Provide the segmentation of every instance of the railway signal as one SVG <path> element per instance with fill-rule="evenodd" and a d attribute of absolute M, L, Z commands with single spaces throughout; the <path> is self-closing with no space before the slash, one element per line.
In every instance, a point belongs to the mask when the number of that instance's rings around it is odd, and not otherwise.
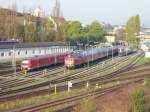
<path fill-rule="evenodd" d="M 89 82 L 86 83 L 86 87 L 88 90 L 89 86 Z"/>
<path fill-rule="evenodd" d="M 25 75 L 27 75 L 27 70 L 24 70 Z"/>
<path fill-rule="evenodd" d="M 48 69 L 44 69 L 43 72 L 43 76 L 46 74 L 47 70 Z"/>
<path fill-rule="evenodd" d="M 70 88 L 72 87 L 72 82 L 70 81 L 68 81 L 68 92 L 70 92 Z"/>
<path fill-rule="evenodd" d="M 55 84 L 51 84 L 50 82 L 49 86 L 50 84 L 50 90 L 54 90 L 54 93 L 57 94 L 57 85 Z"/>
<path fill-rule="evenodd" d="M 96 84 L 96 88 L 99 88 L 98 84 Z"/>
<path fill-rule="evenodd" d="M 16 75 L 16 62 L 15 51 L 16 53 L 15 49 L 15 45 L 14 44 L 12 51 L 11 49 L 12 57 L 12 68 L 13 66 L 15 77 Z"/>

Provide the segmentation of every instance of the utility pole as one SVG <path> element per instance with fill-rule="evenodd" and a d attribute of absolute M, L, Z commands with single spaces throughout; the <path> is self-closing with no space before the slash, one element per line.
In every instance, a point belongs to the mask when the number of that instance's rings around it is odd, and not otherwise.
<path fill-rule="evenodd" d="M 89 72 L 89 36 L 87 34 L 87 43 L 88 49 L 87 49 L 88 61 L 88 74 Z"/>
<path fill-rule="evenodd" d="M 113 44 L 112 46 L 112 62 L 113 60 Z"/>
<path fill-rule="evenodd" d="M 14 72 L 15 77 L 16 75 L 16 62 L 15 49 L 15 45 L 13 45 L 12 56 L 12 65 Z"/>

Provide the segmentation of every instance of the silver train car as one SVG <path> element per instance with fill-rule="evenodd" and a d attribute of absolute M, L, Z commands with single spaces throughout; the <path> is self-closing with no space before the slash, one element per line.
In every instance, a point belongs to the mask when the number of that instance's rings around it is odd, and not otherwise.
<path fill-rule="evenodd" d="M 121 56 L 125 56 L 130 54 L 133 53 L 133 48 L 128 46 L 120 46 L 122 47 L 118 48 L 118 55 Z"/>

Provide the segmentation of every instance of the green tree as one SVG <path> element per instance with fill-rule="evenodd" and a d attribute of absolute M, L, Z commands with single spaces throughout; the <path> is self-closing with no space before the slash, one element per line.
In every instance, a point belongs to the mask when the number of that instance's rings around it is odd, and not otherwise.
<path fill-rule="evenodd" d="M 6 12 L 0 7 L 0 39 L 2 36 L 2 38 L 6 37 L 4 38 L 8 37 L 7 32 L 8 32 L 6 28 L 6 24 L 7 16 Z"/>
<path fill-rule="evenodd" d="M 140 17 L 141 16 L 137 15 L 135 17 L 135 24 L 136 30 L 136 34 L 139 34 L 140 30 Z"/>
<path fill-rule="evenodd" d="M 65 29 L 64 27 L 65 31 L 67 40 L 71 41 L 75 41 L 87 43 L 87 40 L 94 42 L 95 41 L 103 41 L 104 39 L 104 32 L 103 28 L 99 22 L 98 21 L 94 21 L 89 25 L 83 27 L 79 21 L 69 21 L 65 23 Z"/>
<path fill-rule="evenodd" d="M 77 41 L 82 40 L 82 26 L 80 22 L 79 21 L 75 21 L 71 22 L 70 21 L 66 23 L 65 24 L 65 28 L 66 36 L 69 41 Z"/>
<path fill-rule="evenodd" d="M 29 23 L 25 25 L 25 35 L 24 42 L 35 42 L 36 40 L 35 32 L 36 32 L 35 28 L 33 24 L 34 23 Z"/>
<path fill-rule="evenodd" d="M 55 39 L 55 31 L 53 30 L 54 26 L 52 23 L 51 21 L 50 23 L 50 20 L 48 18 L 44 20 L 43 23 L 43 41 L 47 42 L 50 41 L 54 41 Z"/>
<path fill-rule="evenodd" d="M 90 24 L 92 25 L 89 25 L 89 29 L 88 34 L 90 42 L 91 41 L 103 41 L 104 39 L 104 35 L 103 37 L 104 31 L 101 25 L 98 21 L 94 21 Z"/>
<path fill-rule="evenodd" d="M 140 19 L 139 15 L 135 15 L 137 16 L 134 16 L 130 18 L 129 19 L 126 24 L 125 38 L 123 39 L 126 41 L 131 45 L 138 46 L 139 43 L 137 38 L 135 37 L 139 34 L 140 28 Z"/>

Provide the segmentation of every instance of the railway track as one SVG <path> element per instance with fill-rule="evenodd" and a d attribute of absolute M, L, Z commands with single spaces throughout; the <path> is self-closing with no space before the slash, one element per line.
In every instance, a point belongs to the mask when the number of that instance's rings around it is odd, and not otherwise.
<path fill-rule="evenodd" d="M 17 93 L 15 91 L 12 91 L 13 88 L 11 89 L 11 91 L 9 89 L 7 89 L 8 92 L 3 92 L 0 94 L 1 96 L 12 93 L 13 94 L 13 93 Z M 20 91 L 23 91 L 24 90 L 24 91 L 27 91 L 29 89 L 25 88 L 25 89 L 21 89 Z M 47 83 L 46 85 L 49 85 L 50 82 Z M 35 83 L 34 88 L 37 87 Z M 59 79 L 56 77 L 55 80 Z M 18 92 L 18 89 L 17 92 Z M 67 75 L 68 76 L 68 75 Z M 11 91 L 12 91 L 12 92 Z"/>
<path fill-rule="evenodd" d="M 1 94 L 2 97 L 0 97 L 0 99 L 1 101 L 6 101 L 6 98 L 7 100 L 9 99 L 10 100 L 12 98 L 12 99 L 15 98 L 15 94 L 17 97 L 19 94 L 16 93 L 19 93 L 19 92 L 22 93 L 22 96 L 26 95 L 28 90 L 30 91 L 30 93 L 32 92 L 30 90 L 32 90 L 33 91 L 33 88 L 32 88 L 33 86 L 30 86 L 29 88 L 23 88 L 23 89 L 20 89 L 20 91 L 19 90 L 16 90 L 16 92 L 14 91 L 3 92 Z M 38 88 L 38 87 L 41 87 L 42 86 L 36 85 L 35 83 L 34 87 Z M 49 85 L 50 82 L 47 83 L 46 86 Z M 23 91 L 26 91 L 26 92 L 24 92 L 24 95 L 23 95 Z M 8 94 L 8 93 L 11 93 L 11 94 Z M 11 96 L 11 94 L 14 94 Z M 100 75 L 99 77 L 101 77 Z M 87 79 L 85 81 L 87 81 Z M 65 84 L 66 82 L 64 82 Z M 60 86 L 61 89 L 61 86 Z M 4 93 L 6 93 L 4 94 Z M 92 72 L 92 71 L 91 72 Z M 88 79 L 89 80 L 89 79 Z M 61 84 L 60 84 L 61 85 Z M 43 86 L 43 85 L 42 85 Z M 44 88 L 45 89 L 45 88 Z M 47 88 L 46 88 L 47 89 Z M 44 90 L 43 90 L 44 91 Z M 21 95 L 21 94 L 20 94 Z"/>
<path fill-rule="evenodd" d="M 94 98 L 102 96 L 105 94 L 109 93 L 113 91 L 115 91 L 115 90 L 127 85 L 128 84 L 132 83 L 133 82 L 138 82 L 144 79 L 142 78 L 136 77 L 133 79 L 128 78 L 126 79 L 120 80 L 120 83 L 113 86 L 99 89 L 100 88 L 94 89 L 93 89 L 94 91 L 87 92 L 86 90 L 86 92 L 74 95 L 62 98 L 49 101 L 39 104 L 30 106 L 28 106 L 21 108 L 13 110 L 10 111 L 13 112 L 36 112 L 47 109 L 48 108 L 55 108 L 56 106 L 56 110 L 54 111 L 59 111 L 57 110 L 57 106 L 63 105 L 67 105 L 68 107 L 76 105 L 77 103 L 78 102 L 85 98 L 93 96 L 91 97 Z M 64 108 L 62 107 L 61 107 L 62 109 Z M 108 83 L 110 83 L 109 81 Z M 129 81 L 126 81 L 127 80 Z M 65 107 L 66 109 L 66 106 Z"/>
<path fill-rule="evenodd" d="M 28 75 L 24 75 L 24 74 L 20 72 L 15 74 L 17 75 L 16 76 L 12 76 L 14 77 L 8 75 L 7 73 L 7 76 L 3 77 L 4 76 L 0 76 L 1 79 L 5 79 L 1 81 L 0 84 L 0 88 L 3 88 L 3 90 L 6 89 L 18 86 L 18 85 L 21 86 L 19 85 L 24 85 L 29 83 L 33 83 L 37 81 L 33 79 L 33 81 L 31 78 L 39 76 L 43 77 L 43 72 L 41 71 L 38 72 L 28 73 Z M 51 69 L 53 68 L 47 69 L 47 70 L 46 72 L 50 74 L 48 75 L 54 74 L 52 75 L 57 74 L 63 71 L 63 67 L 61 66 L 57 68 L 55 68 Z"/>
<path fill-rule="evenodd" d="M 14 70 L 12 65 L 10 64 L 6 65 L 8 64 L 1 65 L 0 63 L 0 76 L 4 76 L 8 74 L 12 74 L 15 70 Z M 20 64 L 17 64 L 16 67 L 16 71 L 19 72 L 20 70 Z"/>
<path fill-rule="evenodd" d="M 17 75 L 17 77 L 0 77 L 8 80 L 1 81 L 1 83 L 0 85 L 3 85 L 1 86 L 0 87 L 4 89 L 7 89 L 7 87 L 12 88 L 12 87 L 16 87 L 18 83 L 19 84 L 22 85 L 28 83 L 32 82 L 32 81 L 34 82 L 34 79 L 38 79 L 39 77 L 39 79 L 44 78 L 42 79 L 47 78 L 52 78 L 58 76 L 59 76 L 59 75 L 64 73 L 64 69 L 63 67 L 59 67 L 55 69 L 51 69 L 46 71 L 47 72 L 44 76 L 42 72 L 39 73 L 39 72 L 34 73 L 30 74 L 29 72 L 29 74 L 25 76 L 22 74 Z M 73 74 L 74 73 L 80 72 L 80 70 L 74 70 Z M 83 70 L 82 68 L 81 71 Z M 32 78 L 33 80 L 31 80 Z"/>

